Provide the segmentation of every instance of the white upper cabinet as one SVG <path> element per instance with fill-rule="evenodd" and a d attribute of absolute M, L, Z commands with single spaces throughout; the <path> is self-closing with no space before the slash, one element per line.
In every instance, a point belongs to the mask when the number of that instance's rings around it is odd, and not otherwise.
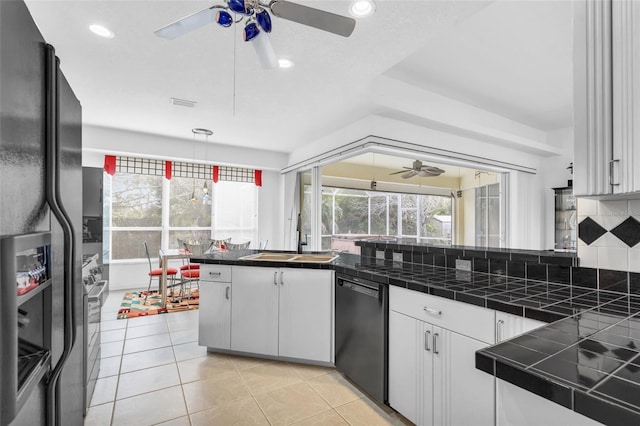
<path fill-rule="evenodd" d="M 634 167 L 640 160 L 640 147 L 637 142 L 640 129 L 640 16 L 640 2 L 633 0 L 604 0 L 600 1 L 582 0 L 574 3 L 574 191 L 576 196 L 594 196 L 624 194 L 640 191 L 640 167 Z"/>

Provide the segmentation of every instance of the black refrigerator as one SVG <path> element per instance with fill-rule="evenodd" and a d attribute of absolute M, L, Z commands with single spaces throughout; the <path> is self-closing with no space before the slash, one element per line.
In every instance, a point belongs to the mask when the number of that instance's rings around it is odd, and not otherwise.
<path fill-rule="evenodd" d="M 82 196 L 81 106 L 61 71 L 53 47 L 46 43 L 22 0 L 1 1 L 0 6 L 0 242 L 0 272 L 2 279 L 0 283 L 0 425 L 83 425 L 85 389 L 83 371 L 84 324 L 83 307 L 83 286 L 81 278 Z"/>

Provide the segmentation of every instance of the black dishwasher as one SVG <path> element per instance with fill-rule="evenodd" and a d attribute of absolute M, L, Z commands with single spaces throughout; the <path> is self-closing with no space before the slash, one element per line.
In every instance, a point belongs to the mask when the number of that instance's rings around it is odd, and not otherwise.
<path fill-rule="evenodd" d="M 360 278 L 337 273 L 335 299 L 335 342 L 336 352 L 335 357 L 336 367 L 371 396 L 382 403 L 386 403 L 388 399 L 387 375 L 388 371 L 387 357 L 388 349 L 388 286 Z"/>

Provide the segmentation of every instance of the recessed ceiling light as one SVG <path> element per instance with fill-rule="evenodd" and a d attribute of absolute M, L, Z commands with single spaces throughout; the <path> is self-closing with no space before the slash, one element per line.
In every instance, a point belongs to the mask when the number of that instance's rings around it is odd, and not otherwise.
<path fill-rule="evenodd" d="M 355 0 L 351 5 L 349 9 L 350 14 L 355 17 L 364 17 L 369 15 L 373 13 L 375 9 L 375 5 L 373 0 Z"/>
<path fill-rule="evenodd" d="M 101 25 L 95 24 L 93 24 L 89 26 L 89 28 L 93 33 L 99 36 L 106 38 L 113 38 L 116 36 L 115 35 L 112 31 L 105 27 Z"/>
<path fill-rule="evenodd" d="M 293 61 L 289 59 L 282 58 L 278 60 L 278 64 L 279 68 L 286 69 L 292 68 L 294 66 L 294 62 Z"/>

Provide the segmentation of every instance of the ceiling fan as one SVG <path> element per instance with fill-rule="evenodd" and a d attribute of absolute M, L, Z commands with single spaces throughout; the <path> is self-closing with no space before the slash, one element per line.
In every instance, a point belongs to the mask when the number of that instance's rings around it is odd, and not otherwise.
<path fill-rule="evenodd" d="M 349 37 L 355 28 L 355 19 L 284 0 L 223 0 L 221 3 L 182 18 L 154 32 L 157 36 L 171 40 L 214 22 L 224 27 L 229 27 L 233 24 L 239 24 L 244 20 L 243 41 L 251 41 L 264 68 L 276 68 L 278 61 L 268 36 L 272 28 L 271 15 L 345 37 Z"/>
<path fill-rule="evenodd" d="M 401 178 L 407 179 L 417 175 L 421 177 L 432 177 L 439 176 L 446 171 L 434 166 L 423 165 L 422 161 L 418 160 L 414 160 L 412 166 L 413 167 L 402 167 L 406 170 L 402 170 L 395 172 L 389 174 L 393 175 L 402 173 Z"/>

